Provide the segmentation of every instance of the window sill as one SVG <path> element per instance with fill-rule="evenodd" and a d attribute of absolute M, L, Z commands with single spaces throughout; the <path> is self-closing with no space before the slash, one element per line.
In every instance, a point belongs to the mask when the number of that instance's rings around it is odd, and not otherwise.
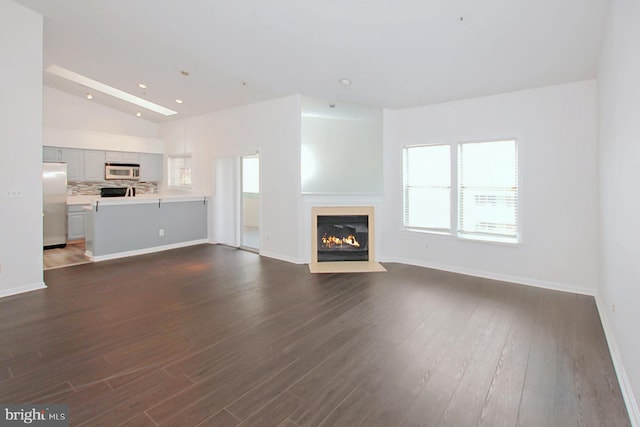
<path fill-rule="evenodd" d="M 444 231 L 407 227 L 402 227 L 400 231 L 414 233 L 454 237 L 460 241 L 476 243 L 481 243 L 512 247 L 518 247 L 523 242 L 516 238 L 501 237 L 495 236 L 481 236 L 465 235 L 461 234 L 455 235 L 448 231 Z"/>
<path fill-rule="evenodd" d="M 439 230 L 426 229 L 407 227 L 402 227 L 402 231 L 407 232 L 438 235 L 445 236 L 452 236 L 452 235 L 451 231 Z"/>
<path fill-rule="evenodd" d="M 458 240 L 470 242 L 485 243 L 506 246 L 512 247 L 516 247 L 520 245 L 521 241 L 517 238 L 500 237 L 486 236 L 477 236 L 463 235 L 459 234 L 456 236 Z"/>

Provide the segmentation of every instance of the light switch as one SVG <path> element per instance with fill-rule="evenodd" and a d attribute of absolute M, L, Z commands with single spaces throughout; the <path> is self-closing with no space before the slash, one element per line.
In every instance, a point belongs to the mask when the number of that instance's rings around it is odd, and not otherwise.
<path fill-rule="evenodd" d="M 23 196 L 23 195 L 22 191 L 18 190 L 14 190 L 12 191 L 8 191 L 6 195 L 7 198 L 22 198 Z"/>

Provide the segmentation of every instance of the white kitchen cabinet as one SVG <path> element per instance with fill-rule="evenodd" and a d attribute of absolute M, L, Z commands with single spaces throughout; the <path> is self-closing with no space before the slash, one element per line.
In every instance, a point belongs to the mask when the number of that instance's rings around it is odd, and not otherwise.
<path fill-rule="evenodd" d="M 85 205 L 68 205 L 68 216 L 67 241 L 85 239 L 85 225 L 86 211 L 84 208 Z"/>
<path fill-rule="evenodd" d="M 75 149 L 62 148 L 60 151 L 60 161 L 67 163 L 67 181 L 76 182 L 84 180 L 84 154 L 83 150 Z"/>
<path fill-rule="evenodd" d="M 131 152 L 121 152 L 107 151 L 105 154 L 105 158 L 106 162 L 131 163 L 140 163 L 140 154 Z"/>
<path fill-rule="evenodd" d="M 133 163 L 141 165 L 141 181 L 150 182 L 161 182 L 163 178 L 163 154 L 94 150 L 43 146 L 43 162 L 67 162 L 67 179 L 71 182 L 100 182 L 105 180 L 105 163 L 109 162 L 124 163 Z"/>
<path fill-rule="evenodd" d="M 66 148 L 43 146 L 43 162 L 62 162 L 67 163 L 67 181 L 82 181 L 84 178 L 84 161 L 83 150 Z"/>
<path fill-rule="evenodd" d="M 163 175 L 163 154 L 140 153 L 140 181 L 147 182 L 161 182 Z"/>
<path fill-rule="evenodd" d="M 85 181 L 92 181 L 90 182 L 103 181 L 105 178 L 105 151 L 88 150 L 84 150 L 84 177 Z"/>
<path fill-rule="evenodd" d="M 125 152 L 123 154 L 123 162 L 128 163 L 139 163 L 140 161 L 140 155 L 139 153 Z"/>
<path fill-rule="evenodd" d="M 43 146 L 43 162 L 60 162 L 61 160 L 61 149 L 57 147 L 53 147 Z"/>

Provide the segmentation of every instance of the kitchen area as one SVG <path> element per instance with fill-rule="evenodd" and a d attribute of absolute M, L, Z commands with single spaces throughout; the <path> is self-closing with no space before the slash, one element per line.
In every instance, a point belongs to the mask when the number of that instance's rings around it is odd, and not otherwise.
<path fill-rule="evenodd" d="M 207 198 L 187 195 L 172 196 L 160 193 L 163 176 L 163 155 L 158 153 L 130 152 L 43 146 L 43 194 L 44 270 L 129 255 L 136 253 L 143 253 L 205 240 L 207 231 L 206 222 Z"/>

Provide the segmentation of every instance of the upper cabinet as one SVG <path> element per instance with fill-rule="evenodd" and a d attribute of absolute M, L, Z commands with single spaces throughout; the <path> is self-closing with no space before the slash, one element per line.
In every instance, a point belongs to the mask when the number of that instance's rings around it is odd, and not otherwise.
<path fill-rule="evenodd" d="M 82 181 L 84 178 L 84 157 L 83 150 L 75 149 L 52 147 L 44 147 L 43 148 L 43 162 L 63 162 L 67 164 L 67 181 Z"/>
<path fill-rule="evenodd" d="M 84 153 L 84 159 L 85 161 L 84 168 L 85 181 L 103 181 L 105 178 L 105 151 L 86 150 Z"/>
<path fill-rule="evenodd" d="M 140 155 L 140 181 L 147 182 L 158 182 L 162 181 L 163 171 L 163 155 L 159 154 L 154 154 L 144 153 Z"/>
<path fill-rule="evenodd" d="M 67 162 L 67 180 L 73 182 L 85 181 L 90 182 L 98 182 L 105 181 L 105 163 L 108 162 L 140 164 L 140 181 L 147 182 L 161 182 L 163 178 L 163 154 L 123 152 L 75 149 L 43 146 L 43 162 Z"/>
<path fill-rule="evenodd" d="M 83 181 L 84 179 L 84 154 L 83 150 L 75 149 L 62 148 L 60 151 L 60 161 L 67 163 L 67 180 L 72 182 Z"/>
<path fill-rule="evenodd" d="M 105 154 L 105 158 L 106 162 L 132 163 L 140 163 L 140 154 L 131 152 L 121 152 L 107 151 Z"/>
<path fill-rule="evenodd" d="M 43 162 L 60 162 L 61 160 L 61 148 L 53 147 L 49 147 L 45 146 L 44 148 L 43 146 Z"/>

